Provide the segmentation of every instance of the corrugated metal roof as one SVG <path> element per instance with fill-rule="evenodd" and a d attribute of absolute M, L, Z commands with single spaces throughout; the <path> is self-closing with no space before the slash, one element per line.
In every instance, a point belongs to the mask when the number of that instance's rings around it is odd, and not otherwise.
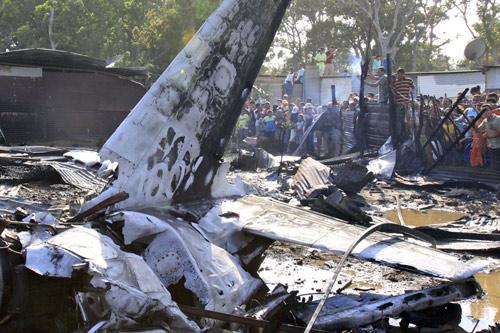
<path fill-rule="evenodd" d="M 33 48 L 29 49 L 13 50 L 12 51 L 0 53 L 0 63 L 5 64 L 62 68 L 85 70 L 99 71 L 111 73 L 123 76 L 145 76 L 149 74 L 149 69 L 145 67 L 137 68 L 126 68 L 112 67 L 108 68 L 106 61 L 73 52 L 40 48 Z"/>
<path fill-rule="evenodd" d="M 93 190 L 100 192 L 104 187 L 107 183 L 103 179 L 99 178 L 90 171 L 84 168 L 71 164 L 67 163 L 55 162 L 49 162 L 51 163 L 46 163 L 57 171 L 63 180 L 67 183 L 75 186 L 82 189 Z"/>
<path fill-rule="evenodd" d="M 293 186 L 296 190 L 300 198 L 306 198 L 308 193 L 311 189 L 324 187 L 332 184 L 329 178 L 330 172 L 330 168 L 315 160 L 311 158 L 308 158 L 302 161 L 297 172 L 293 178 Z"/>

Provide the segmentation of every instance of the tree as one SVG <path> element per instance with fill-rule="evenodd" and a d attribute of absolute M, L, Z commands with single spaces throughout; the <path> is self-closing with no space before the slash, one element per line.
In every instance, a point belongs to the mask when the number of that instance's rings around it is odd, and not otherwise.
<path fill-rule="evenodd" d="M 479 38 L 485 42 L 486 46 L 486 53 L 483 60 L 484 64 L 500 64 L 500 2 L 497 0 L 477 0 L 476 5 L 476 10 L 479 20 L 477 23 L 471 25 L 468 19 L 472 4 L 471 0 L 460 0 L 455 3 L 454 7 L 459 11 L 463 19 L 473 38 Z M 469 67 L 474 65 L 471 61 L 463 60 L 460 64 Z"/>
<path fill-rule="evenodd" d="M 288 66 L 293 67 L 315 53 L 318 47 L 333 46 L 335 50 L 334 67 L 339 72 L 349 67 L 351 62 L 351 54 L 363 56 L 368 45 L 372 46 L 374 53 L 384 56 L 389 52 L 395 64 L 413 70 L 449 69 L 449 59 L 441 53 L 442 46 L 449 41 L 439 39 L 435 32 L 436 25 L 447 18 L 455 0 L 393 0 L 389 1 L 371 0 L 350 1 L 346 0 L 296 0 L 291 6 L 281 27 L 271 53 L 275 56 L 281 49 L 288 52 L 281 52 L 284 57 L 289 52 Z"/>
<path fill-rule="evenodd" d="M 0 4 L 0 32 L 2 49 L 27 48 L 31 47 L 54 48 L 81 53 L 103 59 L 114 58 L 118 55 L 122 55 L 121 65 L 150 66 L 157 72 L 162 71 L 188 41 L 206 18 L 218 5 L 222 0 L 110 0 L 106 1 L 96 0 L 2 0 Z"/>
<path fill-rule="evenodd" d="M 353 2 L 362 14 L 366 15 L 370 21 L 376 33 L 377 39 L 377 46 L 382 56 L 389 55 L 393 61 L 399 49 L 399 46 L 404 36 L 405 28 L 410 20 L 415 15 L 418 4 L 416 0 L 397 0 L 391 1 L 371 0 L 360 0 Z"/>
<path fill-rule="evenodd" d="M 479 22 L 473 25 L 474 29 L 478 32 L 479 36 L 486 43 L 486 53 L 485 58 L 486 64 L 500 64 L 500 1 L 494 0 L 477 0 L 477 11 L 479 19 Z"/>

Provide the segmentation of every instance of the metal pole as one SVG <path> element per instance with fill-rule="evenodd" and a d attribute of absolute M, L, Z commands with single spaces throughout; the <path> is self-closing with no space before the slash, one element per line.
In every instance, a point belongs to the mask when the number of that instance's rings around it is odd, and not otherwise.
<path fill-rule="evenodd" d="M 446 148 L 444 153 L 438 157 L 431 167 L 424 170 L 423 174 L 427 174 L 439 164 L 442 160 L 451 150 L 465 135 L 475 124 L 482 116 L 486 111 L 486 110 L 481 111 L 478 115 L 467 127 L 455 140 L 455 141 Z"/>
<path fill-rule="evenodd" d="M 433 140 L 431 140 L 437 133 L 441 128 L 446 121 L 451 115 L 458 105 L 462 100 L 465 96 L 469 90 L 469 88 L 466 88 L 457 99 L 450 110 L 448 112 L 444 118 L 442 119 L 440 123 L 429 137 L 426 143 L 424 144 L 423 149 L 427 148 L 425 147 Z"/>

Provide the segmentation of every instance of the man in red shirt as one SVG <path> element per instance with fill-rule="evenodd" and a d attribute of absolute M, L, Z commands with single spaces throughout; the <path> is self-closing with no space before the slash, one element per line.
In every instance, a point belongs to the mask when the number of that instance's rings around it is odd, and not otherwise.
<path fill-rule="evenodd" d="M 331 47 L 329 47 L 326 53 L 325 69 L 324 74 L 325 75 L 333 75 L 334 73 L 333 63 L 334 55 L 334 49 Z"/>

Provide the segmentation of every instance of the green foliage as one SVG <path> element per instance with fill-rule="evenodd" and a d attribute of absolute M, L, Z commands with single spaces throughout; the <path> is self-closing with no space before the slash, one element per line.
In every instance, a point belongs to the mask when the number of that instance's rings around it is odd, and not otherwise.
<path fill-rule="evenodd" d="M 0 49 L 41 48 L 51 48 L 48 30 L 51 10 L 53 10 L 52 38 L 58 49 L 80 53 L 103 59 L 107 59 L 119 55 L 123 56 L 120 65 L 141 66 L 152 66 L 154 71 L 161 72 L 189 40 L 209 14 L 217 7 L 222 0 L 49 0 L 0 0 Z"/>
<path fill-rule="evenodd" d="M 490 65 L 496 64 L 496 65 L 500 64 L 500 2 L 495 0 L 477 0 L 477 11 L 479 19 L 479 22 L 473 25 L 474 30 L 478 33 L 479 37 L 484 41 L 487 47 L 484 63 Z"/>
<path fill-rule="evenodd" d="M 365 54 L 367 45 L 371 46 L 372 54 L 383 55 L 381 44 L 380 31 L 384 32 L 390 36 L 388 43 L 395 55 L 395 66 L 402 66 L 410 70 L 441 70 L 449 68 L 449 59 L 442 54 L 441 47 L 448 42 L 440 40 L 433 30 L 442 21 L 448 18 L 448 14 L 455 0 L 396 0 L 379 1 L 378 23 L 369 17 L 369 13 L 374 14 L 373 8 L 369 8 L 371 3 L 373 7 L 377 0 L 356 1 L 340 0 L 295 0 L 286 15 L 274 44 L 274 49 L 286 49 L 291 56 L 287 61 L 287 66 L 296 67 L 298 63 L 309 60 L 319 47 L 333 47 L 336 51 L 334 67 L 338 73 L 350 66 L 350 53 L 360 56 Z M 393 25 L 395 15 L 397 24 Z M 375 29 L 377 24 L 381 31 Z"/>

